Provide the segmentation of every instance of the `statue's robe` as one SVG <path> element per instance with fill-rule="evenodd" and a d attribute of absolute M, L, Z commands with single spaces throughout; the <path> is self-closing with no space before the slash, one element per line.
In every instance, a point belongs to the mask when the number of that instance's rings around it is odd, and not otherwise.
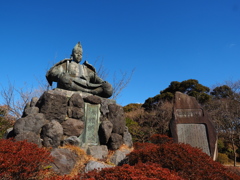
<path fill-rule="evenodd" d="M 47 72 L 46 77 L 50 85 L 52 85 L 52 82 L 57 82 L 57 87 L 63 89 L 75 91 L 79 91 L 86 92 L 104 97 L 110 97 L 112 94 L 112 86 L 108 83 L 104 81 L 99 77 L 97 76 L 95 68 L 90 64 L 86 61 L 81 65 L 70 59 L 64 59 L 56 64 Z"/>

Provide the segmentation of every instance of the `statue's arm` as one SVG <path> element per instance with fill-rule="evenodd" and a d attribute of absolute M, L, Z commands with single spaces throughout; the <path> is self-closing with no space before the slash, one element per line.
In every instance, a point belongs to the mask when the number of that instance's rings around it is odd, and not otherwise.
<path fill-rule="evenodd" d="M 78 77 L 74 77 L 73 80 L 74 83 L 78 85 L 86 88 L 87 86 L 88 88 L 88 82 L 85 80 Z"/>
<path fill-rule="evenodd" d="M 95 84 L 101 84 L 105 82 L 105 81 L 98 76 L 96 72 L 91 69 L 88 68 L 88 70 L 87 68 L 88 74 L 90 78 L 90 83 Z"/>
<path fill-rule="evenodd" d="M 101 83 L 107 82 L 102 79 L 95 73 L 94 77 L 95 75 L 94 80 L 97 84 L 98 83 L 103 84 Z"/>
<path fill-rule="evenodd" d="M 61 76 L 62 78 L 63 74 L 65 74 L 67 66 L 67 61 L 71 60 L 69 59 L 65 59 L 57 63 L 46 73 L 46 77 L 49 84 L 52 86 L 52 82 L 58 82 Z"/>
<path fill-rule="evenodd" d="M 96 74 L 96 72 L 90 72 L 92 73 L 91 76 L 91 82 L 95 83 L 93 84 L 97 84 L 100 86 L 98 87 L 103 87 L 105 90 L 106 86 L 107 88 L 110 87 L 112 88 L 111 84 L 109 82 L 105 81 Z"/>
<path fill-rule="evenodd" d="M 51 86 L 52 86 L 52 82 L 58 82 L 59 77 L 64 73 L 62 72 L 56 67 L 52 67 L 47 73 L 46 76 L 47 80 L 50 85 Z"/>

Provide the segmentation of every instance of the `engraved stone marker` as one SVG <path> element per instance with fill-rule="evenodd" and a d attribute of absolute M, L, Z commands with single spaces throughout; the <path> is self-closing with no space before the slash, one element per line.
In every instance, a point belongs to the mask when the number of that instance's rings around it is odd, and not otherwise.
<path fill-rule="evenodd" d="M 195 98 L 179 92 L 176 92 L 175 96 L 174 109 L 173 118 L 170 123 L 170 127 L 173 138 L 175 142 L 179 142 L 192 145 L 191 146 L 200 148 L 204 152 L 210 156 L 215 160 L 216 158 L 216 146 L 217 138 L 215 129 L 211 121 L 198 103 Z"/>
<path fill-rule="evenodd" d="M 194 147 L 196 147 L 201 148 L 203 152 L 204 152 L 210 156 L 210 152 L 206 130 L 206 126 L 203 124 L 177 124 L 177 127 L 178 141 L 182 143 L 189 144 Z"/>
<path fill-rule="evenodd" d="M 99 145 L 99 141 L 98 130 L 100 122 L 100 105 L 95 105 L 87 103 L 85 103 L 85 129 L 81 136 L 80 137 L 82 143 L 81 144 L 82 147 L 86 147 L 89 145 Z"/>

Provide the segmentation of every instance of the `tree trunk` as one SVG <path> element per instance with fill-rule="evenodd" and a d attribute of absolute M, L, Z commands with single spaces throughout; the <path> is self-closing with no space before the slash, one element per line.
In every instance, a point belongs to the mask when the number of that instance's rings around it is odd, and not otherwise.
<path fill-rule="evenodd" d="M 236 148 L 235 147 L 234 138 L 232 134 L 231 137 L 232 145 L 234 157 L 234 167 L 236 167 Z"/>

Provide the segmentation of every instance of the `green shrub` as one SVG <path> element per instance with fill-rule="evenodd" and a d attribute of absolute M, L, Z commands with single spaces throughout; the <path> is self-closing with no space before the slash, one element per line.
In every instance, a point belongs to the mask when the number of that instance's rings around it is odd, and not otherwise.
<path fill-rule="evenodd" d="M 222 139 L 218 139 L 218 151 L 222 153 L 225 151 L 225 147 L 224 142 Z"/>
<path fill-rule="evenodd" d="M 129 104 L 123 107 L 124 111 L 124 112 L 128 112 L 141 108 L 142 104 L 134 103 L 130 103 L 132 104 Z"/>
<path fill-rule="evenodd" d="M 2 139 L 8 128 L 12 127 L 13 126 L 13 122 L 8 120 L 9 119 L 3 118 L 5 117 L 0 116 L 0 139 Z"/>
<path fill-rule="evenodd" d="M 7 130 L 8 129 L 12 127 L 13 127 L 14 123 L 16 119 L 13 116 L 9 115 L 8 110 L 8 106 L 5 105 L 3 106 L 0 105 L 0 139 L 2 139 Z"/>
<path fill-rule="evenodd" d="M 130 133 L 131 133 L 133 142 L 137 141 L 143 132 L 142 133 L 141 128 L 138 123 L 131 119 L 130 118 L 126 118 L 126 126 L 127 126 Z"/>
<path fill-rule="evenodd" d="M 218 153 L 217 161 L 221 163 L 222 164 L 227 164 L 229 160 L 227 155 L 222 153 Z"/>
<path fill-rule="evenodd" d="M 129 118 L 126 118 L 126 126 L 130 128 L 132 126 L 138 126 L 138 123 Z"/>

